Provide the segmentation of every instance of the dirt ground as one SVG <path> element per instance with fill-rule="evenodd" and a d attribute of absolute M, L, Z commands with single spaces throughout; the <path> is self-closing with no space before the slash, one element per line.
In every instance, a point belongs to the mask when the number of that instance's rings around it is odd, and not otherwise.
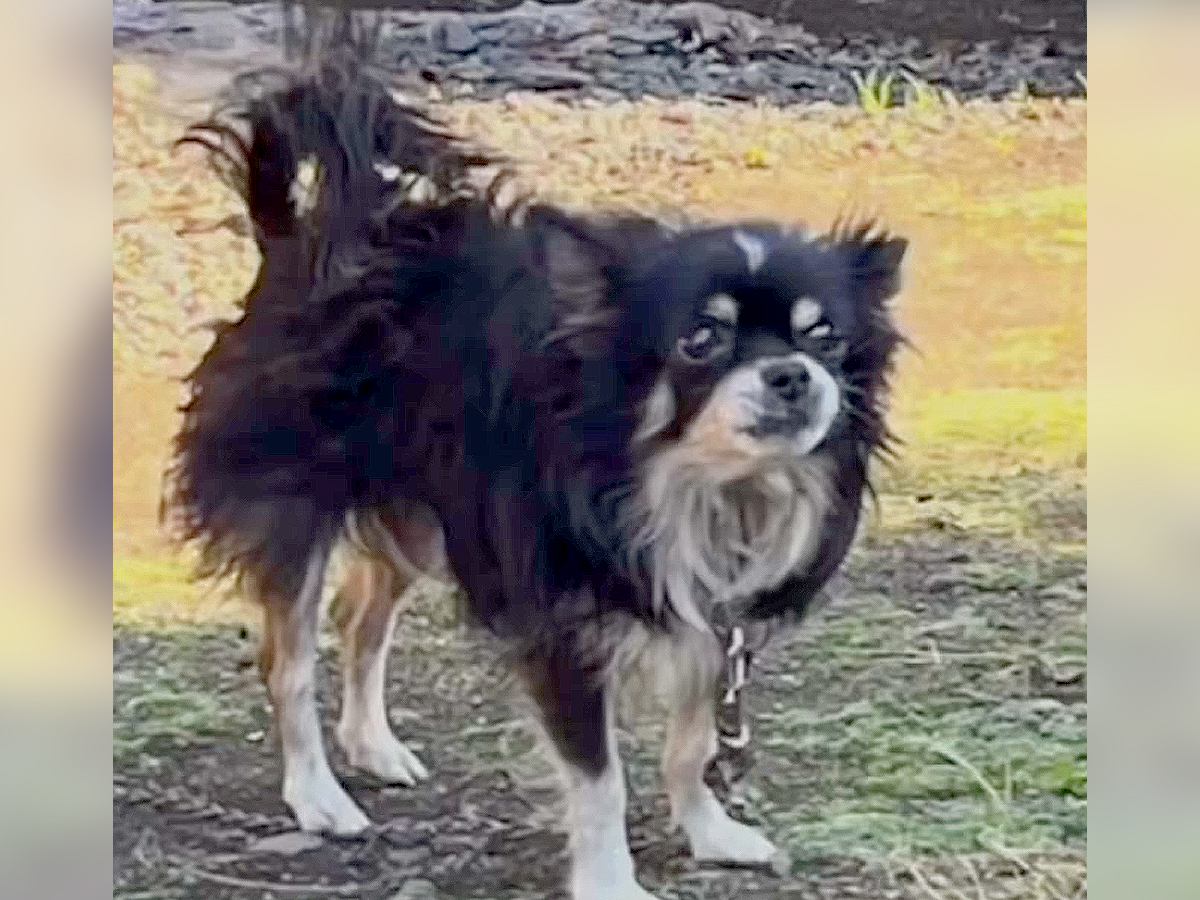
<path fill-rule="evenodd" d="M 757 760 L 744 817 L 761 824 L 793 857 L 789 876 L 697 867 L 670 834 L 656 777 L 657 719 L 645 710 L 631 716 L 626 737 L 632 843 L 645 885 L 665 898 L 1061 898 L 1086 896 L 1085 407 L 1086 103 L 1026 102 L 968 108 L 939 104 L 881 115 L 651 103 L 580 110 L 526 101 L 447 107 L 446 118 L 512 155 L 536 191 L 559 201 L 723 217 L 767 216 L 824 225 L 849 204 L 877 209 L 914 243 L 909 285 L 898 310 L 915 346 L 899 373 L 896 425 L 909 443 L 895 467 L 880 474 L 880 501 L 835 602 L 770 650 L 754 687 Z M 266 701 L 253 666 L 255 617 L 235 600 L 197 588 L 156 528 L 158 486 L 179 392 L 173 380 L 205 345 L 197 324 L 231 310 L 252 276 L 256 256 L 234 201 L 193 157 L 168 151 L 182 123 L 178 103 L 144 67 L 114 68 L 114 684 L 114 878 L 117 897 L 559 898 L 565 862 L 551 780 L 497 661 L 455 623 L 444 591 L 426 584 L 409 596 L 392 657 L 389 699 L 396 730 L 429 762 L 435 777 L 418 789 L 382 788 L 334 763 L 379 827 L 365 840 L 298 842 L 290 833 Z M 336 713 L 336 673 L 329 666 L 321 707 L 328 723 Z"/>
<path fill-rule="evenodd" d="M 723 0 L 717 5 L 744 10 L 782 22 L 801 22 L 809 32 L 825 38 L 860 33 L 920 38 L 926 44 L 974 41 L 1003 41 L 1041 33 L 1068 40 L 1086 39 L 1087 0 Z M 353 0 L 349 5 L 359 8 L 485 10 L 504 9 L 518 4 L 519 0 Z M 551 3 L 574 0 L 544 0 Z"/>

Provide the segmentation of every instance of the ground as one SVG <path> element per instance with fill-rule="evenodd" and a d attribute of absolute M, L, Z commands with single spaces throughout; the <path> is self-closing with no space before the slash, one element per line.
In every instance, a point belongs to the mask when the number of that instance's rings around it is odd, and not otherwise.
<path fill-rule="evenodd" d="M 1026 101 L 963 108 L 932 101 L 906 111 L 792 111 L 653 103 L 575 110 L 536 101 L 452 106 L 445 117 L 515 157 L 530 185 L 555 200 L 725 217 L 768 216 L 824 225 L 849 204 L 880 211 L 915 247 L 899 315 L 914 345 L 898 373 L 895 425 L 907 442 L 896 464 L 879 472 L 880 497 L 837 600 L 770 650 L 752 687 L 757 757 L 744 818 L 760 823 L 793 857 L 789 875 L 696 867 L 671 834 L 655 773 L 656 727 L 651 710 L 632 714 L 624 747 L 630 774 L 632 843 L 645 884 L 665 898 L 1066 898 L 1086 895 L 1085 394 L 1086 102 Z M 157 495 L 179 391 L 174 379 L 205 345 L 198 323 L 229 310 L 251 279 L 256 255 L 234 201 L 192 156 L 168 152 L 181 127 L 180 111 L 146 68 L 114 68 L 114 579 L 114 878 L 117 897 L 560 898 L 564 861 L 551 781 L 499 666 L 482 643 L 458 626 L 444 590 L 424 584 L 408 598 L 392 659 L 389 699 L 394 723 L 435 772 L 419 789 L 384 789 L 346 772 L 351 791 L 382 827 L 368 840 L 305 843 L 289 833 L 266 699 L 254 669 L 256 616 L 237 601 L 195 586 L 157 529 Z M 330 665 L 321 704 L 327 723 L 336 714 L 336 675 Z"/>
<path fill-rule="evenodd" d="M 1074 40 L 1086 39 L 1087 0 L 903 0 L 723 0 L 717 5 L 741 9 L 778 21 L 802 23 L 808 31 L 823 37 L 862 33 L 881 35 L 919 36 L 929 42 L 1002 41 L 1038 33 Z M 497 10 L 517 5 L 521 0 L 354 0 L 350 5 L 360 8 L 383 6 L 392 9 L 424 9 Z M 574 0 L 546 0 L 552 3 Z"/>

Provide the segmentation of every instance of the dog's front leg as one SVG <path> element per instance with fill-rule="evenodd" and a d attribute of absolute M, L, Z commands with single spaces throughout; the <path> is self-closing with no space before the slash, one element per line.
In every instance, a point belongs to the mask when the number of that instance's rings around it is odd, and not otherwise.
<path fill-rule="evenodd" d="M 695 860 L 754 866 L 782 862 L 781 854 L 774 845 L 757 830 L 730 817 L 704 780 L 705 770 L 717 751 L 717 733 L 713 703 L 718 668 L 708 658 L 719 649 L 704 642 L 680 640 L 672 645 L 674 678 L 669 698 L 670 715 L 663 755 L 662 768 L 674 825 L 683 829 Z"/>
<path fill-rule="evenodd" d="M 524 665 L 524 675 L 554 749 L 567 797 L 568 828 L 572 866 L 570 882 L 572 900 L 656 900 L 637 883 L 627 839 L 625 816 L 626 800 L 624 779 L 617 748 L 613 718 L 613 690 L 602 680 L 602 667 L 581 665 L 574 648 L 566 644 L 533 655 Z"/>

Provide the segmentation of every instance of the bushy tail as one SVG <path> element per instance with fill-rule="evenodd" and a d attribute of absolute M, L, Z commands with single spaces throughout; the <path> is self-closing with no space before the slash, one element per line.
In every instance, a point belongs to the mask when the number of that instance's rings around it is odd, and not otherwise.
<path fill-rule="evenodd" d="M 396 261 L 408 235 L 419 233 L 434 210 L 471 189 L 471 169 L 493 162 L 395 98 L 385 77 L 373 65 L 377 34 L 343 13 L 330 18 L 308 11 L 299 28 L 298 62 L 238 77 L 215 116 L 193 128 L 183 140 L 208 147 L 216 164 L 245 198 L 263 260 L 239 321 L 217 325 L 214 344 L 187 379 L 189 389 L 162 508 L 181 538 L 198 546 L 202 576 L 236 575 L 258 595 L 293 591 L 313 552 L 333 540 L 389 448 L 363 449 L 386 430 L 374 395 L 377 370 L 401 342 L 395 316 Z"/>
<path fill-rule="evenodd" d="M 217 168 L 245 199 L 263 253 L 272 239 L 290 238 L 302 241 L 312 263 L 314 280 L 327 277 L 339 254 L 371 240 L 383 222 L 402 207 L 440 202 L 471 190 L 470 172 L 494 160 L 452 135 L 425 114 L 397 99 L 375 61 L 379 54 L 379 27 L 349 12 L 307 9 L 298 18 L 287 16 L 287 53 L 295 58 L 291 65 L 252 71 L 236 78 L 212 117 L 192 127 L 180 141 L 207 147 Z M 293 12 L 293 4 L 285 4 L 285 13 Z"/>

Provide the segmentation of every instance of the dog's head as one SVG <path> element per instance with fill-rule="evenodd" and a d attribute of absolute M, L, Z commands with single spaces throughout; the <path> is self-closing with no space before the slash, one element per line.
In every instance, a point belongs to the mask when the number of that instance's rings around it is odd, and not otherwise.
<path fill-rule="evenodd" d="M 769 227 L 744 226 L 703 231 L 677 239 L 632 276 L 628 289 L 638 295 L 638 307 L 661 316 L 663 370 L 647 402 L 640 439 L 686 450 L 694 464 L 733 479 L 769 460 L 792 460 L 819 454 L 829 440 L 852 433 L 878 411 L 870 405 L 883 381 L 896 338 L 884 304 L 897 290 L 905 242 L 860 229 L 815 239 Z"/>
<path fill-rule="evenodd" d="M 887 444 L 882 404 L 892 357 L 900 339 L 889 314 L 889 300 L 896 294 L 906 242 L 867 225 L 840 227 L 818 237 L 769 225 L 748 224 L 671 233 L 614 228 L 598 238 L 552 229 L 544 245 L 547 271 L 559 314 L 550 340 L 570 344 L 583 356 L 606 353 L 621 364 L 634 403 L 628 441 L 637 481 L 631 511 L 633 544 L 657 559 L 649 564 L 662 594 L 678 609 L 682 593 L 714 600 L 745 596 L 773 587 L 813 558 L 824 517 L 837 495 L 857 504 L 869 455 Z M 595 395 L 607 397 L 605 389 L 584 385 Z"/>
<path fill-rule="evenodd" d="M 644 222 L 612 223 L 605 231 L 585 234 L 558 221 L 550 223 L 543 254 L 559 313 L 550 340 L 569 343 L 582 355 L 608 353 L 627 360 L 645 389 L 635 441 L 649 452 L 686 448 L 696 465 L 734 478 L 766 459 L 795 459 L 821 453 L 829 441 L 847 436 L 875 447 L 884 440 L 879 404 L 898 338 L 887 305 L 898 289 L 906 242 L 868 226 L 838 227 L 820 237 L 754 223 L 667 235 Z"/>

